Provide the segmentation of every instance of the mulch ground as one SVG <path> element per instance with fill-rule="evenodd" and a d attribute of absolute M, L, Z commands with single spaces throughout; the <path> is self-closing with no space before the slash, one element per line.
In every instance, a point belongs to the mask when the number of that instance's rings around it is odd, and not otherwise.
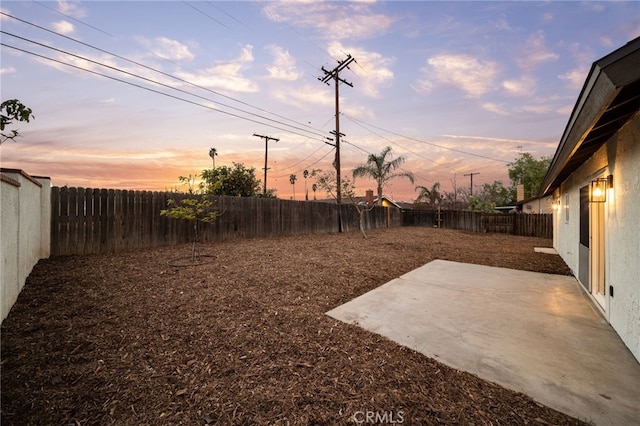
<path fill-rule="evenodd" d="M 550 246 L 551 240 L 501 235 L 477 234 L 426 228 L 398 228 L 369 231 L 366 241 L 359 232 L 234 241 L 205 245 L 202 252 L 216 256 L 203 266 L 169 267 L 168 260 L 190 254 L 189 244 L 110 255 L 58 257 L 38 262 L 14 308 L 2 325 L 1 342 L 2 374 L 1 416 L 3 425 L 62 425 L 347 424 L 366 419 L 366 412 L 378 413 L 378 420 L 407 424 L 512 425 L 581 424 L 576 420 L 542 405 L 525 396 L 447 366 L 354 325 L 343 324 L 323 313 L 434 259 L 441 259 L 567 275 L 570 271 L 558 256 L 533 252 L 535 246 Z"/>

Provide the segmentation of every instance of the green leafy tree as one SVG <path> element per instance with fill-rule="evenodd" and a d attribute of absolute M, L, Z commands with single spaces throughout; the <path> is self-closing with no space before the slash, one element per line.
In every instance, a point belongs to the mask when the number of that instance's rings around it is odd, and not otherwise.
<path fill-rule="evenodd" d="M 469 196 L 467 200 L 468 204 L 468 211 L 487 213 L 491 213 L 495 212 L 495 203 L 476 195 L 474 196 Z"/>
<path fill-rule="evenodd" d="M 192 244 L 192 250 L 191 261 L 197 261 L 200 255 L 197 249 L 198 235 L 198 222 L 206 223 L 214 221 L 218 216 L 218 212 L 213 207 L 214 202 L 210 200 L 206 194 L 201 191 L 194 190 L 195 181 L 195 177 L 191 175 L 188 177 L 180 176 L 179 178 L 182 184 L 188 185 L 188 196 L 177 202 L 173 197 L 167 201 L 167 209 L 160 210 L 160 215 L 170 218 L 192 221 L 193 225 L 194 236 Z"/>
<path fill-rule="evenodd" d="M 551 161 L 551 157 L 543 157 L 536 159 L 529 153 L 523 153 L 513 162 L 508 164 L 508 172 L 512 187 L 515 194 L 515 188 L 520 184 L 524 185 L 525 198 L 534 196 L 539 193 L 540 187 L 550 165 Z"/>
<path fill-rule="evenodd" d="M 369 207 L 366 203 L 361 203 L 356 199 L 355 192 L 355 184 L 346 176 L 341 179 L 341 197 L 348 198 L 358 213 L 359 217 L 359 228 L 364 238 L 367 238 L 364 228 L 364 216 L 365 212 L 370 211 L 374 206 Z M 329 196 L 337 201 L 337 181 L 335 173 L 317 169 L 312 171 L 312 176 L 316 178 L 316 184 L 318 189 L 324 189 L 328 196 Z"/>
<path fill-rule="evenodd" d="M 515 202 L 513 191 L 503 185 L 502 181 L 494 181 L 492 184 L 486 183 L 480 187 L 476 195 L 481 198 L 491 203 L 495 206 L 504 206 L 512 204 Z"/>
<path fill-rule="evenodd" d="M 222 166 L 212 169 L 203 170 L 201 177 L 204 182 L 204 189 L 209 195 L 226 196 L 257 197 L 261 195 L 261 181 L 255 176 L 255 168 L 247 168 L 242 164 L 234 162 L 233 167 Z M 273 197 L 275 190 L 270 190 L 269 195 Z"/>
<path fill-rule="evenodd" d="M 0 105 L 0 145 L 8 140 L 15 140 L 16 137 L 20 136 L 19 132 L 15 129 L 9 130 L 9 133 L 4 133 L 6 127 L 14 122 L 14 121 L 29 122 L 31 118 L 35 118 L 32 114 L 32 109 L 26 106 L 16 99 L 3 101 Z"/>
<path fill-rule="evenodd" d="M 381 205 L 384 187 L 391 179 L 403 177 L 409 179 L 412 184 L 414 180 L 413 174 L 409 172 L 395 172 L 406 160 L 405 156 L 400 156 L 394 159 L 391 155 L 392 147 L 386 146 L 379 155 L 373 154 L 369 155 L 366 163 L 355 168 L 352 172 L 353 177 L 369 177 L 375 180 L 377 184 L 378 204 Z"/>

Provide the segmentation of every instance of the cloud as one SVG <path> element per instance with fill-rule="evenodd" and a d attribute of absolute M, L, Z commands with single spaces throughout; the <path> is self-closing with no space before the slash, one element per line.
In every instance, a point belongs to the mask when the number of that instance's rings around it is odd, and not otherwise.
<path fill-rule="evenodd" d="M 62 20 L 64 21 L 54 22 L 52 25 L 54 30 L 59 33 L 67 35 L 73 33 L 75 29 L 73 24 L 67 21 Z"/>
<path fill-rule="evenodd" d="M 264 48 L 274 57 L 273 61 L 267 68 L 270 77 L 279 80 L 292 81 L 297 80 L 302 73 L 297 69 L 295 61 L 287 50 L 279 46 L 271 44 Z"/>
<path fill-rule="evenodd" d="M 560 79 L 566 81 L 569 87 L 576 89 L 581 88 L 587 75 L 587 71 L 582 67 L 575 69 L 568 72 L 559 76 Z"/>
<path fill-rule="evenodd" d="M 69 2 L 65 0 L 58 0 L 58 11 L 63 14 L 79 19 L 83 18 L 87 16 L 86 10 L 81 7 L 79 2 Z"/>
<path fill-rule="evenodd" d="M 394 76 L 391 66 L 394 61 L 392 58 L 386 58 L 377 52 L 373 52 L 353 46 L 345 46 L 338 42 L 330 43 L 328 50 L 333 57 L 344 58 L 344 52 L 348 52 L 356 61 L 348 67 L 355 77 L 353 78 L 347 77 L 347 81 L 351 82 L 368 96 L 374 98 L 379 98 L 379 88 L 388 87 L 393 80 Z"/>
<path fill-rule="evenodd" d="M 536 87 L 536 81 L 532 78 L 528 76 L 524 76 L 517 80 L 507 80 L 502 83 L 502 87 L 510 94 L 514 96 L 531 96 L 535 93 Z"/>
<path fill-rule="evenodd" d="M 549 105 L 537 104 L 533 105 L 525 105 L 519 109 L 523 112 L 539 114 L 543 114 L 551 112 L 553 109 L 553 107 Z"/>
<path fill-rule="evenodd" d="M 4 68 L 0 68 L 0 75 L 15 73 L 16 71 L 16 69 L 12 67 L 2 67 Z"/>
<path fill-rule="evenodd" d="M 301 107 L 305 104 L 328 106 L 334 105 L 335 100 L 333 91 L 328 89 L 327 87 L 318 82 L 318 84 L 308 85 L 298 88 L 298 90 L 285 89 L 273 92 L 272 96 L 277 99 L 286 103 Z"/>
<path fill-rule="evenodd" d="M 487 111 L 502 115 L 508 115 L 509 113 L 501 106 L 497 104 L 489 102 L 487 102 L 482 105 L 483 109 Z"/>
<path fill-rule="evenodd" d="M 559 54 L 553 52 L 546 47 L 544 34 L 541 30 L 530 36 L 519 50 L 519 54 L 516 58 L 516 62 L 522 70 L 529 72 L 545 62 L 558 60 Z"/>
<path fill-rule="evenodd" d="M 427 60 L 427 66 L 420 69 L 425 77 L 416 81 L 412 86 L 418 93 L 425 93 L 435 88 L 437 83 L 454 86 L 466 92 L 467 96 L 473 98 L 477 98 L 488 92 L 494 85 L 494 81 L 498 73 L 498 66 L 495 62 L 489 61 L 483 61 L 468 55 L 460 54 L 444 54 L 432 57 Z"/>
<path fill-rule="evenodd" d="M 152 54 L 160 58 L 172 61 L 191 61 L 194 59 L 194 55 L 189 51 L 189 47 L 182 43 L 181 42 L 164 37 L 158 37 L 151 41 L 142 41 L 150 50 Z"/>
<path fill-rule="evenodd" d="M 258 91 L 258 86 L 252 81 L 240 74 L 249 64 L 253 63 L 254 59 L 252 52 L 253 46 L 246 45 L 241 47 L 241 51 L 237 58 L 226 61 L 218 61 L 210 67 L 194 73 L 184 72 L 176 72 L 177 76 L 194 84 L 207 87 L 211 87 L 223 89 L 233 92 L 242 92 L 249 93 Z"/>
<path fill-rule="evenodd" d="M 374 13 L 370 7 L 374 2 L 364 1 L 340 2 L 297 1 L 299 2 L 268 2 L 262 9 L 263 14 L 271 21 L 285 23 L 289 23 L 293 26 L 307 30 L 311 28 L 319 32 L 322 38 L 334 40 L 347 39 L 352 40 L 378 37 L 386 33 L 396 19 L 386 15 Z"/>

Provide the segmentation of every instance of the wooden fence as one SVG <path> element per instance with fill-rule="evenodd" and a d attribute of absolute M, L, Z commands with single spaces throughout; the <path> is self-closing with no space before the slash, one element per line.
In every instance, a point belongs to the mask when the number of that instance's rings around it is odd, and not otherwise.
<path fill-rule="evenodd" d="M 181 200 L 186 195 L 167 192 L 136 191 L 81 188 L 53 187 L 51 193 L 52 212 L 51 219 L 51 255 L 60 255 L 110 253 L 136 249 L 190 242 L 193 238 L 193 224 L 186 220 L 175 220 L 160 215 L 160 211 L 165 208 L 169 199 Z M 321 233 L 357 230 L 359 226 L 359 215 L 353 206 L 319 202 L 243 197 L 211 197 L 216 209 L 222 214 L 213 222 L 198 224 L 199 241 L 222 241 L 237 238 L 264 238 L 290 234 Z M 382 207 L 377 207 L 365 213 L 364 228 L 368 229 L 402 225 L 402 216 L 400 210 Z"/>
<path fill-rule="evenodd" d="M 193 238 L 193 225 L 190 221 L 170 219 L 160 215 L 160 211 L 166 208 L 168 199 L 180 200 L 187 195 L 168 192 L 138 191 L 53 187 L 51 193 L 52 212 L 51 217 L 51 255 L 60 255 L 112 253 L 135 249 L 190 242 Z M 325 233 L 358 230 L 360 219 L 355 208 L 349 204 L 337 205 L 332 203 L 244 197 L 211 197 L 220 216 L 213 222 L 199 225 L 199 242 L 221 241 L 239 238 L 265 238 L 293 234 Z M 441 210 L 439 227 L 477 232 L 488 232 L 552 238 L 552 215 L 514 214 L 484 214 L 466 211 Z M 364 228 L 369 229 L 400 226 L 436 226 L 438 222 L 438 211 L 422 210 L 400 210 L 395 208 L 376 207 L 365 213 Z"/>
<path fill-rule="evenodd" d="M 438 218 L 438 211 L 432 210 L 404 210 L 402 226 L 439 226 L 443 228 L 463 230 L 484 233 L 498 233 L 547 238 L 553 238 L 553 223 L 552 214 L 492 214 L 464 211 L 441 210 Z"/>

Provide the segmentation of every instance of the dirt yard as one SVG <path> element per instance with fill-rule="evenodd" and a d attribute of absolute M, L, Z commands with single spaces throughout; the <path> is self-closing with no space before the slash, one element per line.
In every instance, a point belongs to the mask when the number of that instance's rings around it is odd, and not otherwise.
<path fill-rule="evenodd" d="M 208 264 L 188 267 L 169 267 L 168 260 L 191 253 L 188 245 L 101 256 L 60 257 L 42 261 L 35 267 L 16 305 L 2 325 L 1 340 L 2 375 L 1 413 L 3 425 L 156 425 L 353 424 L 370 411 L 402 424 L 519 425 L 580 424 L 575 420 L 535 402 L 530 398 L 446 366 L 356 326 L 343 324 L 323 313 L 432 260 L 441 259 L 567 275 L 567 267 L 558 256 L 533 252 L 534 246 L 550 246 L 551 240 L 422 228 L 397 228 L 369 231 L 366 241 L 359 232 L 226 242 L 201 247 L 203 253 L 215 255 Z"/>

